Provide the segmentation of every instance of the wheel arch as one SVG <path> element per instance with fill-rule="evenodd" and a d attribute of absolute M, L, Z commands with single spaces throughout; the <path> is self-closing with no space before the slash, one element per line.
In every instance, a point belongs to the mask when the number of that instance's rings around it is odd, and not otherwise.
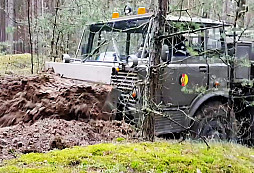
<path fill-rule="evenodd" d="M 189 116 L 194 117 L 196 112 L 206 103 L 210 101 L 216 101 L 227 102 L 228 96 L 228 92 L 224 91 L 215 91 L 217 92 L 212 92 L 205 94 L 201 94 L 192 101 L 189 112 Z"/>

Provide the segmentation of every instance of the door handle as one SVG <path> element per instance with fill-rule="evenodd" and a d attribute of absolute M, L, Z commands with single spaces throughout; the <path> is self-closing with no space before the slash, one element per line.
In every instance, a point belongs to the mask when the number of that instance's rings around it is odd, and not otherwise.
<path fill-rule="evenodd" d="M 205 72 L 203 73 L 207 72 L 207 67 L 205 66 L 200 66 L 199 69 L 200 72 Z"/>

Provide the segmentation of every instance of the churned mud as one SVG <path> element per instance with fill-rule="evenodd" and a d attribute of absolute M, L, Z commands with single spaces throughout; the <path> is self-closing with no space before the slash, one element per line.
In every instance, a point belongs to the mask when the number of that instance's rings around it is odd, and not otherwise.
<path fill-rule="evenodd" d="M 104 113 L 102 110 L 106 98 L 111 88 L 110 86 L 97 85 L 93 85 L 83 82 L 76 82 L 68 79 L 64 79 L 58 76 L 51 74 L 44 73 L 36 76 L 26 77 L 9 77 L 0 79 L 0 127 L 10 126 L 22 122 L 31 124 L 40 119 L 50 117 L 59 118 L 67 120 L 92 119 L 109 119 L 110 114 Z"/>
<path fill-rule="evenodd" d="M 108 86 L 93 84 L 61 78 L 62 77 L 49 73 L 43 73 L 38 75 L 26 77 L 21 76 L 0 78 L 0 154 L 0 162 L 5 159 L 13 158 L 22 153 L 39 152 L 46 152 L 55 148 L 59 149 L 79 145 L 87 145 L 101 142 L 110 141 L 121 136 L 125 138 L 134 134 L 134 132 L 130 125 L 122 122 L 114 121 L 109 121 L 112 117 L 112 113 L 103 111 L 103 107 L 105 103 L 108 94 L 112 88 Z"/>

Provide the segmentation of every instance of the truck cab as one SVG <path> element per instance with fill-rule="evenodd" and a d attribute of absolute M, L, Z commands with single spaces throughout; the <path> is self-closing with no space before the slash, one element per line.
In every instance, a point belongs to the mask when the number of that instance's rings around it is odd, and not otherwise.
<path fill-rule="evenodd" d="M 225 55 L 225 41 L 222 37 L 223 32 L 222 29 L 228 24 L 208 19 L 171 16 L 167 16 L 168 23 L 165 27 L 165 31 L 163 41 L 164 52 L 162 52 L 163 57 L 159 57 L 164 65 L 161 69 L 161 75 L 159 93 L 158 97 L 160 101 L 159 109 L 165 114 L 170 116 L 177 122 L 187 127 L 191 120 L 185 115 L 198 110 L 191 110 L 193 104 L 206 93 L 227 93 L 228 67 L 221 58 Z M 134 122 L 138 122 L 142 116 L 141 110 L 144 102 L 144 94 L 147 71 L 148 71 L 150 45 L 148 44 L 146 40 L 150 33 L 149 28 L 149 24 L 152 14 L 146 14 L 127 17 L 118 18 L 108 22 L 94 24 L 90 26 L 90 34 L 86 50 L 85 55 L 89 60 L 88 61 L 101 59 L 106 60 L 111 53 L 111 59 L 115 61 L 111 78 L 111 84 L 121 90 L 122 92 L 120 101 L 124 118 L 133 119 Z M 156 116 L 156 125 L 155 130 L 157 135 L 179 132 L 185 130 L 181 127 L 164 116 Z M 179 34 L 171 35 L 178 32 Z"/>

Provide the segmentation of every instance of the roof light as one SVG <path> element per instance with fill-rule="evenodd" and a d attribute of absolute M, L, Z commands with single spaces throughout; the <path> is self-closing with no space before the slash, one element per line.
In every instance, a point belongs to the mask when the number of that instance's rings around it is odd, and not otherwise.
<path fill-rule="evenodd" d="M 118 12 L 113 12 L 112 17 L 112 19 L 119 18 L 119 16 L 120 16 Z"/>
<path fill-rule="evenodd" d="M 139 7 L 138 10 L 138 14 L 145 14 L 146 12 L 146 8 L 144 7 Z"/>

